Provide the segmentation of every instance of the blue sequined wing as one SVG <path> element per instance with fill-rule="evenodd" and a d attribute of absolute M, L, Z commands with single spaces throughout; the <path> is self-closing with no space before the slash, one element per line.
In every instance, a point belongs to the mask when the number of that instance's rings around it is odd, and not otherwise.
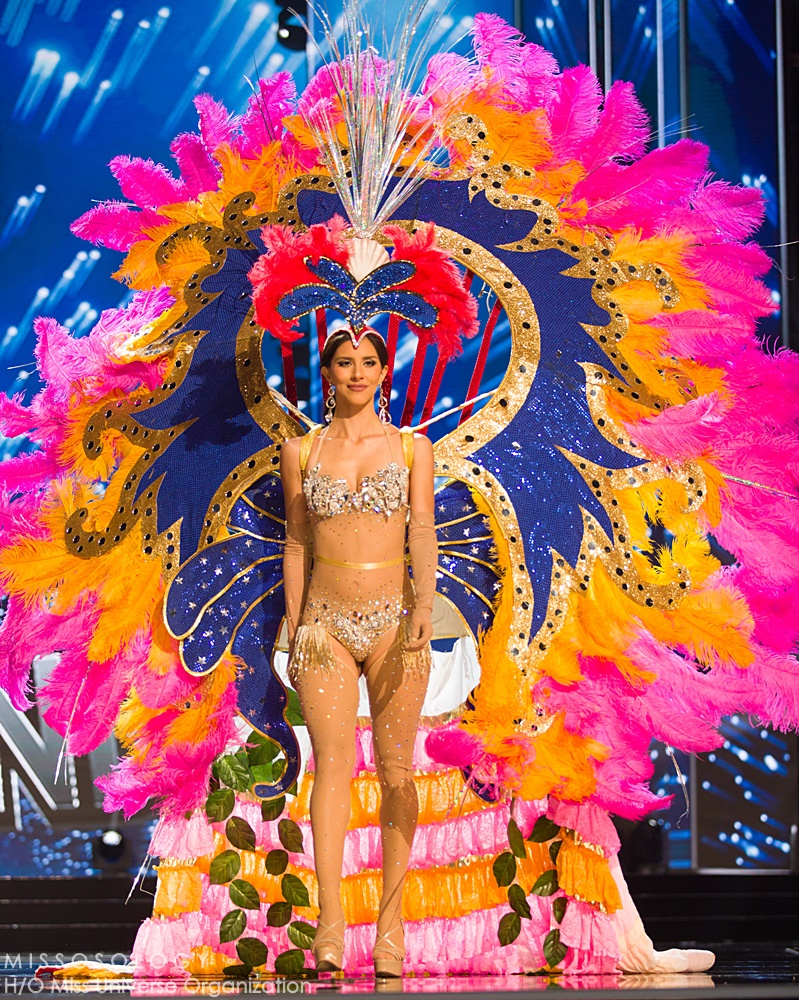
<path fill-rule="evenodd" d="M 436 530 L 438 545 L 437 593 L 455 606 L 476 640 L 481 632 L 490 628 L 494 617 L 494 598 L 500 587 L 500 575 L 496 560 L 496 545 L 487 517 L 479 510 L 467 486 L 460 481 L 452 481 L 436 492 Z"/>
<path fill-rule="evenodd" d="M 299 767 L 299 751 L 294 733 L 284 717 L 288 702 L 286 689 L 273 670 L 272 656 L 285 612 L 282 572 L 282 561 L 285 533 L 285 517 L 282 487 L 278 475 L 267 475 L 242 494 L 233 506 L 228 521 L 229 536 L 196 552 L 181 568 L 168 589 L 165 602 L 165 619 L 172 634 L 180 640 L 180 655 L 187 670 L 195 675 L 211 672 L 228 650 L 243 663 L 237 680 L 238 709 L 254 729 L 277 741 L 284 751 L 287 763 L 282 776 L 273 785 L 261 784 L 253 789 L 262 799 L 281 795 L 295 782 Z"/>

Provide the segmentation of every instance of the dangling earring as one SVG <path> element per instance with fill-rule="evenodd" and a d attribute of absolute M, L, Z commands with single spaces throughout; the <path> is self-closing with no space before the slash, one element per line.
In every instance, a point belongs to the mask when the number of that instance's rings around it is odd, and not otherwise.
<path fill-rule="evenodd" d="M 379 419 L 385 424 L 391 424 L 391 417 L 389 409 L 389 400 L 387 395 L 386 395 L 383 383 L 381 383 L 380 393 L 378 403 L 378 411 Z"/>
<path fill-rule="evenodd" d="M 335 411 L 336 403 L 335 389 L 333 385 L 329 385 L 325 403 L 325 422 L 329 424 L 332 420 Z"/>

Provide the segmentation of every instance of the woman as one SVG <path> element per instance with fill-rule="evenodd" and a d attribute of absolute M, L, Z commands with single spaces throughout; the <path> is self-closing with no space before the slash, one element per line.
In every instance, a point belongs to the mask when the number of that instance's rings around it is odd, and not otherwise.
<path fill-rule="evenodd" d="M 418 815 L 418 799 L 413 777 L 412 751 L 429 675 L 436 559 L 432 445 L 426 437 L 398 431 L 389 425 L 386 395 L 380 394 L 380 418 L 373 401 L 388 371 L 386 346 L 381 336 L 368 328 L 359 336 L 344 330 L 329 336 L 321 356 L 321 371 L 329 385 L 326 428 L 286 442 L 282 450 L 281 472 L 286 504 L 285 589 L 290 658 L 289 676 L 298 694 L 313 747 L 315 776 L 310 808 L 321 911 L 313 949 L 318 971 L 333 971 L 342 968 L 344 919 L 340 895 L 345 834 L 350 814 L 350 778 L 354 765 L 359 676 L 365 675 L 370 702 L 376 766 L 382 794 L 380 820 L 383 857 L 383 887 L 373 957 L 377 976 L 401 976 L 404 947 L 401 919 L 402 892 Z M 412 585 L 405 565 L 406 527 L 413 577 Z"/>

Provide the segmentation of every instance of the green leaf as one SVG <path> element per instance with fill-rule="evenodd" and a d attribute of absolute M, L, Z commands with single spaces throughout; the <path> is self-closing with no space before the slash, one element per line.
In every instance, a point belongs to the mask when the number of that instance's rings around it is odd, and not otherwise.
<path fill-rule="evenodd" d="M 273 849 L 268 852 L 265 861 L 265 865 L 267 873 L 275 876 L 283 874 L 288 866 L 289 858 L 288 853 L 279 849 Z"/>
<path fill-rule="evenodd" d="M 240 939 L 236 944 L 236 950 L 238 955 L 242 962 L 253 967 L 263 966 L 267 960 L 268 950 L 265 944 L 257 938 L 248 937 Z"/>
<path fill-rule="evenodd" d="M 550 843 L 549 848 L 549 854 L 554 864 L 557 860 L 557 858 L 562 845 L 562 840 L 555 840 Z"/>
<path fill-rule="evenodd" d="M 286 801 L 285 794 L 274 799 L 261 801 L 261 808 L 262 820 L 265 822 L 271 822 L 277 819 L 282 813 L 285 807 Z"/>
<path fill-rule="evenodd" d="M 516 876 L 517 864 L 515 857 L 510 851 L 499 854 L 493 863 L 493 873 L 498 885 L 501 887 L 510 885 Z"/>
<path fill-rule="evenodd" d="M 274 780 L 274 771 L 272 763 L 254 764 L 250 769 L 251 779 L 252 783 L 258 783 L 271 784 Z"/>
<path fill-rule="evenodd" d="M 220 943 L 230 942 L 239 937 L 246 927 L 246 914 L 240 909 L 234 909 L 225 915 L 220 922 Z"/>
<path fill-rule="evenodd" d="M 560 826 L 545 816 L 541 816 L 535 823 L 531 832 L 527 839 L 536 843 L 544 843 L 554 838 L 560 830 Z"/>
<path fill-rule="evenodd" d="M 255 833 L 247 821 L 241 817 L 233 816 L 227 822 L 225 830 L 226 836 L 233 846 L 241 850 L 246 850 L 251 851 L 255 849 Z"/>
<path fill-rule="evenodd" d="M 547 934 L 543 944 L 543 949 L 544 955 L 550 968 L 554 968 L 562 962 L 567 955 L 568 949 L 560 940 L 560 932 L 557 928 Z"/>
<path fill-rule="evenodd" d="M 223 969 L 223 973 L 226 977 L 242 979 L 249 977 L 253 971 L 251 966 L 244 964 L 236 965 L 227 966 Z"/>
<path fill-rule="evenodd" d="M 303 853 L 303 838 L 301 830 L 297 823 L 289 819 L 281 819 L 278 824 L 278 835 L 281 843 L 287 851 Z"/>
<path fill-rule="evenodd" d="M 291 874 L 285 874 L 282 878 L 281 883 L 281 887 L 283 895 L 287 902 L 295 906 L 301 906 L 306 907 L 310 905 L 309 894 L 306 886 L 298 876 Z"/>
<path fill-rule="evenodd" d="M 508 824 L 508 837 L 511 850 L 514 856 L 518 858 L 526 858 L 526 852 L 524 839 L 515 820 L 511 818 Z"/>
<path fill-rule="evenodd" d="M 296 780 L 293 785 L 286 791 L 285 795 L 296 797 L 298 793 L 298 788 Z"/>
<path fill-rule="evenodd" d="M 310 949 L 313 942 L 316 930 L 312 925 L 302 921 L 294 921 L 288 925 L 287 933 L 290 941 L 298 947 L 305 950 Z"/>
<path fill-rule="evenodd" d="M 559 897 L 553 901 L 553 913 L 558 923 L 561 923 L 565 914 L 568 902 L 567 897 Z"/>
<path fill-rule="evenodd" d="M 256 910 L 260 908 L 260 898 L 257 889 L 248 881 L 241 879 L 236 879 L 230 884 L 229 891 L 230 899 L 233 904 L 244 908 Z"/>
<path fill-rule="evenodd" d="M 559 889 L 558 885 L 557 872 L 553 869 L 549 869 L 541 874 L 536 881 L 531 889 L 531 893 L 543 897 L 550 896 Z"/>
<path fill-rule="evenodd" d="M 514 911 L 521 917 L 527 919 L 531 919 L 531 911 L 524 892 L 521 886 L 517 884 L 514 884 L 509 887 L 508 894 L 508 901 Z"/>
<path fill-rule="evenodd" d="M 305 958 L 303 950 L 298 949 L 291 949 L 278 954 L 275 959 L 275 972 L 280 975 L 292 976 L 301 973 L 304 967 Z"/>
<path fill-rule="evenodd" d="M 269 763 L 280 753 L 280 748 L 273 741 L 265 741 L 248 749 L 248 762 L 250 767 L 261 766 Z"/>
<path fill-rule="evenodd" d="M 211 884 L 224 884 L 228 882 L 237 875 L 240 869 L 240 857 L 237 851 L 233 850 L 226 850 L 221 853 L 211 861 L 209 872 L 209 876 Z"/>
<path fill-rule="evenodd" d="M 292 907 L 290 903 L 286 902 L 277 902 L 270 905 L 267 912 L 267 926 L 280 927 L 288 924 L 292 916 Z"/>
<path fill-rule="evenodd" d="M 516 912 L 507 913 L 501 918 L 498 929 L 498 938 L 502 947 L 511 944 L 518 936 L 521 929 L 521 921 L 519 916 Z"/>
<path fill-rule="evenodd" d="M 224 755 L 218 762 L 218 776 L 221 782 L 235 790 L 243 792 L 249 790 L 250 780 L 249 769 L 234 755 Z"/>
<path fill-rule="evenodd" d="M 232 789 L 228 788 L 220 788 L 211 792 L 206 801 L 205 808 L 206 814 L 211 822 L 220 822 L 224 820 L 232 813 L 235 803 L 235 795 Z"/>
<path fill-rule="evenodd" d="M 305 724 L 298 695 L 293 689 L 287 689 L 288 701 L 287 709 L 285 711 L 285 717 L 290 726 L 304 726 Z"/>

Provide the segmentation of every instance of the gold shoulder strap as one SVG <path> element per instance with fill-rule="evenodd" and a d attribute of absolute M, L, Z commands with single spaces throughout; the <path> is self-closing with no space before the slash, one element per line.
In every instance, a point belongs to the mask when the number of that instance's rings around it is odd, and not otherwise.
<path fill-rule="evenodd" d="M 410 428 L 402 428 L 400 432 L 404 460 L 409 471 L 412 467 L 414 454 L 414 431 Z"/>
<path fill-rule="evenodd" d="M 313 444 L 317 436 L 323 428 L 321 425 L 313 428 L 301 439 L 300 446 L 299 457 L 300 471 L 304 474 Z"/>

